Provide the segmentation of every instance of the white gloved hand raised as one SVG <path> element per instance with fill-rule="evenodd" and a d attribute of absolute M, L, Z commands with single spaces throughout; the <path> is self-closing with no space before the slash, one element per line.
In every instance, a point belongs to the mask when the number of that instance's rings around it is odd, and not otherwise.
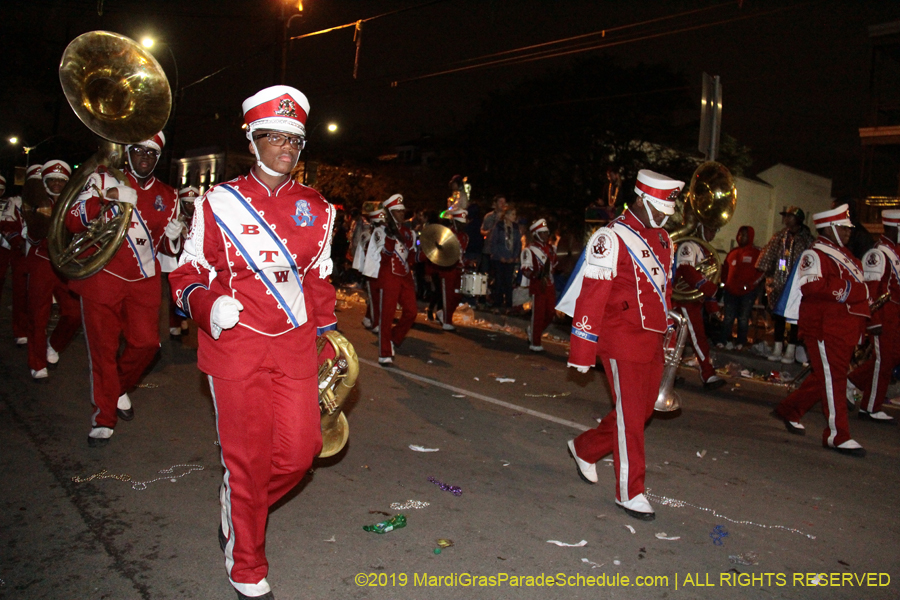
<path fill-rule="evenodd" d="M 569 367 L 573 367 L 580 373 L 586 373 L 588 372 L 590 368 L 589 366 L 585 366 L 577 365 L 571 363 L 567 363 L 568 368 Z"/>
<path fill-rule="evenodd" d="M 165 234 L 168 239 L 174 242 L 178 240 L 181 236 L 184 229 L 184 226 L 182 222 L 178 220 L 172 220 L 165 226 Z"/>
<path fill-rule="evenodd" d="M 114 200 L 128 204 L 136 205 L 137 199 L 137 195 L 136 190 L 128 186 L 121 185 L 107 188 L 105 194 L 107 199 Z"/>
<path fill-rule="evenodd" d="M 217 340 L 223 330 L 233 328 L 238 323 L 240 316 L 240 312 L 244 308 L 240 301 L 229 296 L 222 295 L 213 304 L 210 317 L 212 337 Z"/>

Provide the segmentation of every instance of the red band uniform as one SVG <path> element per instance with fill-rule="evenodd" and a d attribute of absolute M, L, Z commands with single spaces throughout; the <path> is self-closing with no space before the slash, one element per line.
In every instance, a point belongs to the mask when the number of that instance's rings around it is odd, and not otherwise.
<path fill-rule="evenodd" d="M 870 298 L 875 299 L 888 292 L 889 298 L 882 308 L 873 312 L 869 328 L 880 327 L 880 334 L 872 336 L 872 357 L 852 372 L 848 379 L 864 392 L 859 414 L 883 423 L 894 423 L 895 419 L 881 411 L 895 366 L 900 364 L 900 243 L 884 234 L 875 247 L 864 255 L 862 262 Z M 882 212 L 882 219 L 887 231 L 891 231 L 895 235 L 900 229 L 900 210 L 887 210 Z"/>
<path fill-rule="evenodd" d="M 101 271 L 84 279 L 70 281 L 70 288 L 80 296 L 92 379 L 92 402 L 96 409 L 92 416 L 92 427 L 114 429 L 118 421 L 117 410 L 119 397 L 135 386 L 160 347 L 158 326 L 161 301 L 161 281 L 157 253 L 164 246 L 171 255 L 178 251 L 165 235 L 166 226 L 177 217 L 178 204 L 175 190 L 148 173 L 142 186 L 130 163 L 124 171 L 129 187 L 125 187 L 112 175 L 101 169 L 91 175 L 76 204 L 66 216 L 66 227 L 74 233 L 83 232 L 91 221 L 101 217 L 101 201 L 96 190 L 106 193 L 115 187 L 121 199 L 134 193 L 132 219 L 126 238 L 117 252 Z M 129 161 L 134 160 L 135 147 L 160 153 L 165 138 L 159 133 L 150 140 L 128 147 Z M 119 356 L 120 336 L 125 338 L 125 348 Z M 115 205 L 111 212 L 119 212 Z"/>
<path fill-rule="evenodd" d="M 860 261 L 842 246 L 823 236 L 820 231 L 820 236 L 810 249 L 802 254 L 790 288 L 785 317 L 790 321 L 798 319 L 799 333 L 807 349 L 812 371 L 799 388 L 782 401 L 774 412 L 787 422 L 789 430 L 803 429 L 798 421 L 820 400 L 827 424 L 823 432 L 823 446 L 848 451 L 863 450 L 849 435 L 846 401 L 847 375 L 853 351 L 865 330 L 869 316 L 869 295 Z M 817 228 L 830 227 L 831 222 L 839 226 L 851 226 L 845 204 L 835 209 L 814 215 Z"/>
<path fill-rule="evenodd" d="M 257 175 L 266 136 L 252 137 L 258 129 L 301 135 L 309 106 L 305 96 L 293 88 L 273 85 L 244 101 L 244 114 L 258 162 L 250 174 L 214 187 L 196 204 L 192 227 L 179 267 L 169 276 L 178 305 L 199 327 L 198 367 L 208 375 L 217 415 L 217 426 L 225 474 L 220 493 L 222 531 L 227 574 L 240 597 L 271 597 L 265 548 L 265 530 L 269 508 L 302 480 L 322 446 L 318 392 L 316 336 L 336 328 L 334 288 L 328 280 L 332 270 L 331 236 L 336 210 L 314 190 L 293 181 L 286 173 L 280 178 L 271 175 L 272 189 Z M 224 302 L 240 311 L 227 329 L 218 324 L 217 305 Z"/>
<path fill-rule="evenodd" d="M 710 281 L 697 269 L 697 265 L 708 258 L 708 252 L 698 243 L 689 240 L 680 243 L 677 248 L 675 272 L 675 281 L 682 280 L 691 288 L 700 291 L 703 295 L 704 301 L 685 302 L 673 301 L 673 307 L 685 316 L 691 342 L 696 354 L 700 368 L 701 379 L 706 386 L 722 386 L 726 382 L 715 374 L 715 369 L 711 360 L 709 344 L 705 331 L 703 312 L 704 305 L 710 313 L 718 312 L 719 308 L 714 298 L 717 290 L 715 283 Z"/>
<path fill-rule="evenodd" d="M 379 208 L 366 215 L 370 222 L 365 224 L 354 258 L 353 267 L 361 272 L 366 289 L 366 315 L 363 320 L 363 325 L 368 329 L 379 330 L 380 316 L 378 305 L 377 279 L 380 268 L 380 258 L 385 236 L 384 229 L 384 220 L 385 214 L 383 208 Z"/>
<path fill-rule="evenodd" d="M 414 258 L 416 243 L 415 234 L 395 215 L 405 210 L 402 195 L 396 194 L 383 203 L 386 211 L 394 211 L 394 217 L 389 214 L 385 218 L 394 218 L 398 231 L 396 237 L 390 234 L 390 228 L 385 230 L 386 235 L 381 253 L 377 285 L 379 318 L 379 364 L 391 364 L 395 346 L 399 348 L 415 321 L 417 313 L 415 286 L 411 264 Z M 398 302 L 401 308 L 401 315 L 397 323 L 393 323 Z"/>
<path fill-rule="evenodd" d="M 644 202 L 629 209 L 619 218 L 595 232 L 585 249 L 583 264 L 565 292 L 557 308 L 573 317 L 569 364 L 584 372 L 601 357 L 612 391 L 614 407 L 596 427 L 581 434 L 569 446 L 583 475 L 590 468 L 589 480 L 596 482 L 595 463 L 612 451 L 616 474 L 616 500 L 630 515 L 649 520 L 654 514 L 643 494 L 645 471 L 644 428 L 653 411 L 663 371 L 663 338 L 668 326 L 667 308 L 670 302 L 669 278 L 673 264 L 672 245 L 667 232 L 657 225 L 647 205 L 651 204 L 661 214 L 672 214 L 676 197 L 684 183 L 643 169 L 639 174 L 637 192 Z M 648 228 L 634 213 L 641 205 L 647 212 Z M 575 287 L 580 279 L 580 291 Z"/>
<path fill-rule="evenodd" d="M 29 318 L 31 323 L 28 342 L 28 365 L 34 380 L 45 380 L 48 376 L 48 361 L 54 364 L 59 360 L 58 353 L 66 349 L 81 325 L 81 315 L 77 296 L 71 292 L 67 282 L 59 276 L 52 266 L 49 259 L 48 241 L 45 237 L 38 239 L 30 238 L 33 232 L 29 232 L 27 257 Z M 41 171 L 45 188 L 54 203 L 71 175 L 70 165 L 58 159 L 43 164 Z M 47 330 L 50 320 L 54 296 L 59 307 L 59 319 L 48 342 Z"/>
<path fill-rule="evenodd" d="M 532 351 L 542 351 L 542 334 L 552 322 L 555 316 L 556 295 L 552 277 L 558 266 L 555 248 L 549 242 L 549 229 L 545 219 L 538 219 L 529 227 L 533 237 L 532 243 L 522 251 L 520 260 L 522 277 L 522 286 L 528 288 L 532 298 L 531 321 L 529 331 L 529 344 Z"/>
<path fill-rule="evenodd" d="M 455 264 L 448 266 L 440 266 L 433 263 L 423 256 L 426 277 L 440 282 L 440 301 L 441 311 L 438 319 L 442 321 L 442 328 L 447 331 L 454 331 L 453 317 L 461 299 L 460 289 L 462 274 L 462 258 L 467 248 L 469 239 L 467 233 L 461 229 L 467 218 L 467 211 L 455 205 L 441 215 L 450 221 L 451 228 L 460 245 L 460 258 Z"/>
<path fill-rule="evenodd" d="M 29 323 L 27 312 L 27 272 L 24 248 L 22 209 L 22 196 L 0 198 L 0 293 L 4 289 L 5 277 L 11 265 L 12 271 L 12 333 L 18 344 L 22 345 L 27 342 Z M 6 191 L 6 179 L 0 175 L 0 197 Z M 40 177 L 40 165 L 33 165 L 28 170 L 28 175 L 35 173 Z"/>

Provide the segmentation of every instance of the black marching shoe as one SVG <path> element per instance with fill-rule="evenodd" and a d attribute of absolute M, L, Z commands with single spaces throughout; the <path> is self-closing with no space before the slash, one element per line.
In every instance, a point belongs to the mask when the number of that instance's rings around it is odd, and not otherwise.
<path fill-rule="evenodd" d="M 218 527 L 218 540 L 221 551 L 225 552 L 226 547 L 227 543 L 227 538 L 225 537 L 221 523 L 220 523 Z"/>
<path fill-rule="evenodd" d="M 861 409 L 858 413 L 858 418 L 861 420 L 865 420 L 887 425 L 896 425 L 896 420 L 892 417 L 883 411 L 871 412 L 865 411 Z"/>
<path fill-rule="evenodd" d="M 267 593 L 260 596 L 247 596 L 236 590 L 237 594 L 238 600 L 274 600 L 274 596 L 271 591 Z"/>
<path fill-rule="evenodd" d="M 118 418 L 124 421 L 129 421 L 133 420 L 134 416 L 134 411 L 133 407 L 126 410 L 121 409 L 117 409 L 117 414 Z"/>
<path fill-rule="evenodd" d="M 801 436 L 805 435 L 805 427 L 801 424 L 797 422 L 793 422 L 787 419 L 780 415 L 777 411 L 773 410 L 770 414 L 783 422 L 788 432 L 792 434 Z"/>

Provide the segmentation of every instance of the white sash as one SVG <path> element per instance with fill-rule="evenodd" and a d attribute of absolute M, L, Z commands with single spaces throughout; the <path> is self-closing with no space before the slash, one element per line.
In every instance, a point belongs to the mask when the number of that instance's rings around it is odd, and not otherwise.
<path fill-rule="evenodd" d="M 891 266 L 894 277 L 900 284 L 900 258 L 892 247 L 888 246 L 885 244 L 879 243 L 876 247 L 887 257 L 888 261 Z"/>
<path fill-rule="evenodd" d="M 808 278 L 804 278 L 797 275 L 798 265 L 803 262 L 803 254 L 795 265 L 789 281 L 790 286 L 784 293 L 788 294 L 783 315 L 790 324 L 797 324 L 799 317 L 799 310 L 802 299 L 802 285 L 807 282 Z M 817 241 L 812 247 L 803 253 L 811 252 L 815 249 L 820 250 L 841 265 L 859 282 L 864 282 L 864 275 L 861 270 L 840 251 L 832 247 Z M 817 276 L 821 277 L 821 270 Z"/>
<path fill-rule="evenodd" d="M 823 252 L 828 255 L 837 263 L 845 268 L 857 282 L 864 282 L 864 275 L 861 269 L 841 251 L 828 245 L 822 244 L 817 242 L 813 247 Z"/>
<path fill-rule="evenodd" d="M 364 276 L 371 278 L 377 278 L 380 270 L 381 254 L 385 239 L 385 230 L 383 226 L 378 226 L 374 228 L 365 253 L 365 260 L 362 272 Z"/>
<path fill-rule="evenodd" d="M 133 207 L 132 214 L 131 224 L 128 230 L 126 239 L 137 259 L 139 268 L 142 274 L 146 279 L 155 276 L 155 267 L 156 251 L 151 233 L 141 217 L 136 207 Z"/>
<path fill-rule="evenodd" d="M 665 293 L 667 282 L 667 268 L 660 263 L 653 250 L 641 236 L 627 225 L 618 221 L 613 223 L 612 229 L 623 241 L 636 267 L 641 270 L 650 281 L 654 290 L 659 298 L 663 312 L 666 313 L 666 300 Z M 649 256 L 643 259 L 639 256 L 646 250 Z M 657 269 L 657 274 L 653 274 L 654 265 Z"/>
<path fill-rule="evenodd" d="M 279 309 L 285 313 L 295 327 L 304 324 L 307 319 L 302 282 L 298 267 L 284 243 L 272 230 L 270 226 L 249 202 L 229 185 L 221 185 L 218 189 L 224 193 L 209 193 L 206 198 L 213 212 L 216 222 L 265 287 L 267 291 L 276 301 Z M 258 233 L 250 234 L 243 233 L 246 225 L 255 225 Z"/>

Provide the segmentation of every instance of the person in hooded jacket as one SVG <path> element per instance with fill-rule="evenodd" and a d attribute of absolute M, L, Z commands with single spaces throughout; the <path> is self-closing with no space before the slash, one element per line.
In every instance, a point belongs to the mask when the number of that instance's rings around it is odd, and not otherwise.
<path fill-rule="evenodd" d="M 724 319 L 721 330 L 721 336 L 717 346 L 722 347 L 741 349 L 746 345 L 752 308 L 759 291 L 759 285 L 763 277 L 755 266 L 761 250 L 754 245 L 754 229 L 749 226 L 740 226 L 736 238 L 738 246 L 730 251 L 722 265 L 721 279 L 724 283 Z M 738 323 L 736 342 L 732 342 L 732 329 L 735 319 Z"/>

